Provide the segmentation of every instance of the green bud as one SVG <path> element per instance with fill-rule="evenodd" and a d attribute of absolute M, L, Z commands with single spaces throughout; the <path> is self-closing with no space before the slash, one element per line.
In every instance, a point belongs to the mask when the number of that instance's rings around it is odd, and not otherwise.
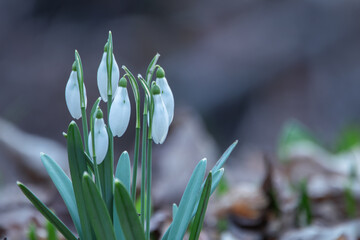
<path fill-rule="evenodd" d="M 122 77 L 119 81 L 118 86 L 126 88 L 127 86 L 127 81 L 125 77 Z"/>
<path fill-rule="evenodd" d="M 104 47 L 104 52 L 108 52 L 108 42 L 107 42 Z"/>
<path fill-rule="evenodd" d="M 96 118 L 99 119 L 103 118 L 103 113 L 100 108 L 97 108 L 96 114 Z"/>
<path fill-rule="evenodd" d="M 72 66 L 72 71 L 76 71 L 77 70 L 76 67 L 76 62 L 75 60 Z"/>
<path fill-rule="evenodd" d="M 159 66 L 156 73 L 156 77 L 159 78 L 164 78 L 165 77 L 165 73 L 163 68 Z"/>
<path fill-rule="evenodd" d="M 153 95 L 157 95 L 160 94 L 160 87 L 158 85 L 154 84 L 152 84 L 152 86 L 151 90 Z"/>

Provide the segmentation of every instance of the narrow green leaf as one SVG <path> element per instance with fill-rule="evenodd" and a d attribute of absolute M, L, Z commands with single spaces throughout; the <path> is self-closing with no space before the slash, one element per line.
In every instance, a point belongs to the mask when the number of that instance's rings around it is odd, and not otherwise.
<path fill-rule="evenodd" d="M 203 189 L 198 207 L 192 226 L 189 240 L 196 240 L 199 238 L 200 234 L 203 224 L 207 207 L 209 199 L 211 194 L 212 178 L 212 173 L 210 172 L 205 183 L 205 185 Z"/>
<path fill-rule="evenodd" d="M 31 240 L 38 240 L 36 232 L 36 225 L 34 223 L 30 223 L 28 231 L 28 239 Z"/>
<path fill-rule="evenodd" d="M 224 173 L 224 169 L 222 168 L 221 168 L 212 175 L 212 182 L 210 194 L 211 196 L 216 189 Z M 194 217 L 197 211 L 199 204 L 200 198 L 198 198 L 197 202 L 193 211 L 192 217 Z M 204 187 L 206 183 L 206 180 L 201 187 L 201 192 L 203 192 Z"/>
<path fill-rule="evenodd" d="M 146 80 L 148 84 L 150 84 L 155 68 L 158 60 L 160 56 L 160 55 L 158 52 L 153 58 L 150 63 L 147 69 L 146 74 Z"/>
<path fill-rule="evenodd" d="M 84 191 L 84 197 L 86 208 L 88 212 L 91 224 L 95 233 L 97 239 L 115 240 L 115 234 L 113 228 L 112 222 L 106 206 L 95 184 L 92 180 L 89 174 L 85 172 L 83 176 L 82 183 Z"/>
<path fill-rule="evenodd" d="M 115 177 L 119 179 L 125 187 L 129 193 L 130 194 L 131 169 L 130 164 L 130 160 L 129 155 L 127 151 L 124 151 L 121 155 L 120 157 L 116 168 Z"/>
<path fill-rule="evenodd" d="M 26 197 L 27 197 L 43 216 L 50 222 L 58 229 L 60 233 L 62 233 L 65 238 L 69 240 L 77 240 L 77 239 L 73 234 L 65 225 L 49 208 L 45 206 L 45 204 L 40 201 L 28 188 L 20 182 L 17 182 L 17 184 Z"/>
<path fill-rule="evenodd" d="M 121 155 L 118 162 L 116 169 L 115 176 L 117 178 L 122 182 L 129 194 L 130 194 L 130 180 L 131 178 L 130 173 L 131 175 L 130 159 L 128 154 L 125 150 Z M 119 240 L 123 240 L 126 238 L 125 237 L 122 230 L 117 212 L 115 205 L 115 201 L 112 203 L 114 204 L 113 209 L 113 222 L 115 231 L 116 239 Z"/>
<path fill-rule="evenodd" d="M 82 183 L 82 177 L 83 173 L 87 170 L 86 158 L 85 154 L 83 150 L 83 146 L 79 129 L 75 122 L 73 120 L 68 127 L 67 147 L 69 164 L 69 165 L 72 182 L 73 187 L 80 220 L 81 227 L 83 235 L 81 239 L 89 240 L 93 239 L 91 228 L 86 208 L 84 204 L 85 199 L 84 199 Z"/>
<path fill-rule="evenodd" d="M 80 236 L 82 236 L 81 229 L 80 221 L 73 188 L 71 181 L 58 164 L 51 158 L 47 155 L 41 152 L 41 160 L 49 175 L 64 201 L 64 202 L 67 207 L 76 229 Z"/>
<path fill-rule="evenodd" d="M 90 126 L 92 130 L 93 128 L 94 121 L 93 121 L 95 114 L 96 111 L 99 106 L 100 100 L 101 102 L 101 97 L 99 97 L 95 102 L 92 107 L 90 114 Z"/>
<path fill-rule="evenodd" d="M 130 196 L 126 188 L 120 181 L 116 179 L 115 182 L 115 189 L 114 196 L 116 208 L 119 218 L 120 223 L 124 232 L 125 238 L 127 240 L 145 240 L 145 235 L 144 230 L 141 225 L 139 218 L 132 201 Z"/>
<path fill-rule="evenodd" d="M 93 174 L 94 172 L 94 165 L 92 160 L 88 155 L 86 152 L 84 152 L 86 163 L 89 169 Z"/>
<path fill-rule="evenodd" d="M 46 223 L 47 233 L 47 240 L 57 240 L 56 231 L 56 227 L 55 229 L 54 225 L 49 222 Z"/>
<path fill-rule="evenodd" d="M 175 218 L 178 208 L 178 207 L 174 202 L 173 204 L 172 210 L 172 214 L 173 220 Z"/>
<path fill-rule="evenodd" d="M 175 217 L 172 224 L 168 239 L 175 240 L 182 240 L 192 216 L 193 211 L 198 200 L 200 193 L 201 186 L 205 175 L 206 165 L 207 162 L 206 159 L 202 159 L 197 165 L 194 170 L 186 188 L 183 195 L 181 200 Z"/>
<path fill-rule="evenodd" d="M 211 172 L 215 173 L 217 171 L 221 168 L 222 168 L 222 167 L 226 161 L 233 150 L 237 144 L 238 142 L 238 140 L 235 141 L 235 142 L 231 144 L 228 148 L 223 154 L 212 169 Z"/>

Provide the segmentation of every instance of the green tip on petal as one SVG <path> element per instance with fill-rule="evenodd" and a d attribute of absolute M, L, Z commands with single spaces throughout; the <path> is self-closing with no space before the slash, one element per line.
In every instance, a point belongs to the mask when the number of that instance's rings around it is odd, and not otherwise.
<path fill-rule="evenodd" d="M 164 78 L 165 77 L 165 73 L 163 68 L 159 66 L 156 73 L 156 77 L 159 78 Z"/>
<path fill-rule="evenodd" d="M 76 71 L 76 61 L 74 61 L 74 63 L 72 65 L 72 71 Z"/>
<path fill-rule="evenodd" d="M 154 84 L 153 83 L 151 90 L 153 95 L 157 95 L 160 94 L 160 89 L 158 85 Z"/>
<path fill-rule="evenodd" d="M 104 47 L 104 52 L 107 52 L 108 50 L 108 42 L 107 42 Z"/>
<path fill-rule="evenodd" d="M 126 88 L 127 86 L 127 81 L 125 77 L 122 77 L 119 82 L 118 86 Z"/>
<path fill-rule="evenodd" d="M 103 118 L 103 113 L 99 107 L 96 112 L 96 118 L 99 119 Z"/>

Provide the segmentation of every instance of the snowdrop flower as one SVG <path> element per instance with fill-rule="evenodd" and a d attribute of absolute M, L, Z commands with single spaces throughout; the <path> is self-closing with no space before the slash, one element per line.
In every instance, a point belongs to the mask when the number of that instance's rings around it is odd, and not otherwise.
<path fill-rule="evenodd" d="M 174 99 L 173 94 L 171 90 L 165 77 L 165 73 L 163 69 L 164 68 L 158 67 L 156 74 L 156 84 L 160 87 L 161 91 L 161 96 L 165 105 L 166 109 L 168 113 L 169 121 L 169 125 L 170 125 L 173 119 L 174 115 Z"/>
<path fill-rule="evenodd" d="M 73 67 L 72 71 L 70 74 L 70 76 L 66 85 L 65 92 L 65 98 L 68 109 L 71 115 L 74 119 L 78 119 L 81 118 L 81 107 L 80 92 L 76 69 Z M 85 104 L 85 109 L 87 104 L 86 90 L 85 86 L 83 83 L 83 88 Z"/>
<path fill-rule="evenodd" d="M 123 77 L 119 80 L 119 85 L 116 91 L 114 99 L 112 104 L 111 107 L 109 115 L 109 125 L 112 132 L 114 136 L 116 136 L 120 137 L 123 135 L 127 128 L 129 123 L 131 110 L 130 102 L 126 86 L 127 86 L 127 82 L 125 78 Z"/>
<path fill-rule="evenodd" d="M 106 155 L 107 154 L 109 141 L 107 132 L 103 118 L 103 114 L 101 110 L 98 108 L 94 122 L 94 138 L 95 148 L 96 160 L 97 164 L 100 164 L 104 159 Z M 93 156 L 92 134 L 90 131 L 89 135 L 88 140 L 89 151 L 91 156 Z"/>
<path fill-rule="evenodd" d="M 169 124 L 169 120 L 168 113 L 167 111 L 161 95 L 160 92 L 160 88 L 155 83 L 152 88 L 153 97 L 154 101 L 154 110 L 152 120 L 152 135 L 153 141 L 157 144 L 162 144 L 166 138 L 168 132 Z"/>
<path fill-rule="evenodd" d="M 101 62 L 100 63 L 97 73 L 97 81 L 98 87 L 101 97 L 105 103 L 106 102 L 108 101 L 107 96 L 108 98 L 107 91 L 107 82 L 108 78 L 107 71 L 107 45 L 105 45 L 105 47 Z M 111 80 L 112 92 L 112 96 L 114 96 L 120 76 L 119 68 L 113 53 L 112 75 Z"/>

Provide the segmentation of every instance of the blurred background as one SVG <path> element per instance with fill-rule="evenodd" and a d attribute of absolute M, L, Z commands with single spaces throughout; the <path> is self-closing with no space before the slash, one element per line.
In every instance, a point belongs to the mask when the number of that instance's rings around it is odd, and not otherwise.
<path fill-rule="evenodd" d="M 74 49 L 78 50 L 82 59 L 89 106 L 99 95 L 96 83 L 96 75 L 109 29 L 113 32 L 114 53 L 119 66 L 124 64 L 135 74 L 140 73 L 144 75 L 149 62 L 156 53 L 162 54 L 158 63 L 166 70 L 166 76 L 175 96 L 175 122 L 171 127 L 167 141 L 161 146 L 154 146 L 154 204 L 157 209 L 170 209 L 169 203 L 178 201 L 194 166 L 203 157 L 208 157 L 211 165 L 234 140 L 238 139 L 239 143 L 228 163 L 227 181 L 229 186 L 236 186 L 242 180 L 260 185 L 266 174 L 262 155 L 267 154 L 273 163 L 278 161 L 279 140 L 290 119 L 297 119 L 292 128 L 306 132 L 316 139 L 318 150 L 332 157 L 343 129 L 360 123 L 360 1 L 310 0 L 299 1 L 229 0 L 221 1 L 209 0 L 183 1 L 139 0 L 101 1 L 69 0 L 57 1 L 35 0 L 0 0 L 0 220 L 0 236 L 14 236 L 10 239 L 21 239 L 15 232 L 25 231 L 29 222 L 34 221 L 41 226 L 41 219 L 16 187 L 15 181 L 20 180 L 34 187 L 37 193 L 65 219 L 69 219 L 48 178 L 38 156 L 39 152 L 46 152 L 67 169 L 64 132 L 72 119 L 66 107 L 64 92 L 74 58 Z M 134 135 L 134 114 L 132 114 L 132 124 L 123 138 L 116 140 L 117 154 L 126 149 L 132 154 Z M 170 187 L 165 179 L 171 178 L 175 172 L 180 180 Z M 300 153 L 318 160 L 317 155 L 306 150 Z M 238 229 L 229 233 L 236 239 L 240 239 Z M 349 160 L 352 164 L 343 166 L 345 174 L 355 161 Z M 325 169 L 329 170 L 330 164 L 325 164 Z"/>

